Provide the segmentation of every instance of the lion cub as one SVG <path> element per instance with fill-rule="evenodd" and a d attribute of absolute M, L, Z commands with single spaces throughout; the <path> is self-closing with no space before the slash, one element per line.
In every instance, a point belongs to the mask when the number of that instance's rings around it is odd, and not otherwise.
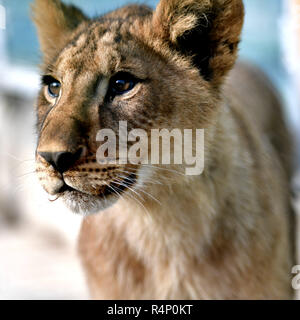
<path fill-rule="evenodd" d="M 289 190 L 289 180 L 291 176 L 291 155 L 289 138 L 278 102 L 268 82 L 257 70 L 245 65 L 235 65 L 244 15 L 242 0 L 161 0 L 154 12 L 146 6 L 130 5 L 95 19 L 89 19 L 76 7 L 64 4 L 58 0 L 34 0 L 33 14 L 44 56 L 42 86 L 38 100 L 37 115 L 38 141 L 36 153 L 37 173 L 42 185 L 47 192 L 63 200 L 73 211 L 85 214 L 98 213 L 84 218 L 79 243 L 80 252 L 92 298 L 100 299 L 287 299 L 292 297 L 291 278 L 290 274 L 293 263 L 293 228 Z M 117 133 L 120 121 L 126 122 L 129 129 L 144 129 L 149 135 L 151 129 L 205 129 L 205 168 L 203 174 L 190 176 L 184 174 L 185 165 L 105 164 L 98 162 L 96 155 L 100 144 L 96 137 L 100 129 L 110 129 Z"/>

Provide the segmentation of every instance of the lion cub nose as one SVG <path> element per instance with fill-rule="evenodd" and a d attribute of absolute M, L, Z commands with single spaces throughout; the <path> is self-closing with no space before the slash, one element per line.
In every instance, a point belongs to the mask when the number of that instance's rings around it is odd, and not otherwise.
<path fill-rule="evenodd" d="M 81 147 L 79 150 L 78 150 L 74 153 L 64 151 L 62 152 L 38 152 L 41 157 L 42 157 L 58 171 L 58 172 L 63 173 L 73 166 L 76 161 L 81 157 L 83 151 Z"/>

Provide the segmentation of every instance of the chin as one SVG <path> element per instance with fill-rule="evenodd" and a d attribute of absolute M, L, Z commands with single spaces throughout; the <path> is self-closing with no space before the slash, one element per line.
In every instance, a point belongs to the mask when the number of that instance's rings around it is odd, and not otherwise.
<path fill-rule="evenodd" d="M 96 214 L 114 205 L 118 201 L 119 197 L 116 195 L 111 194 L 107 197 L 103 196 L 97 196 L 88 194 L 78 191 L 66 191 L 59 197 L 67 207 L 69 209 L 76 214 L 80 214 L 85 216 L 89 215 Z"/>

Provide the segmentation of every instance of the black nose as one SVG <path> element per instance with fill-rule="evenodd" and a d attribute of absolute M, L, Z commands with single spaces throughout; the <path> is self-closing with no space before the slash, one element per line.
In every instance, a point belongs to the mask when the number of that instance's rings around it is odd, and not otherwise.
<path fill-rule="evenodd" d="M 69 168 L 73 166 L 75 162 L 79 159 L 82 153 L 82 149 L 79 149 L 78 151 L 74 153 L 68 152 L 39 152 L 39 155 L 42 157 L 58 171 L 62 173 L 68 170 Z"/>

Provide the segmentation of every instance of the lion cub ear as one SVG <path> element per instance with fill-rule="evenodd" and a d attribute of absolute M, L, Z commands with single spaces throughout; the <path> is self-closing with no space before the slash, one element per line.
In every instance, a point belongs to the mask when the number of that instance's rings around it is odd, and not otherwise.
<path fill-rule="evenodd" d="M 69 37 L 71 32 L 75 29 L 84 21 L 88 20 L 84 14 L 77 8 L 71 5 L 65 5 L 59 0 L 36 0 L 32 5 L 32 12 L 33 20 L 37 28 L 39 38 L 42 51 L 45 59 L 46 59 L 56 54 L 59 50 L 63 48 Z"/>
<path fill-rule="evenodd" d="M 168 42 L 171 48 L 191 57 L 204 79 L 211 81 L 213 85 L 218 86 L 222 83 L 226 74 L 233 66 L 237 57 L 238 45 L 244 17 L 244 9 L 242 0 L 161 0 L 153 16 L 152 24 L 155 35 Z"/>

